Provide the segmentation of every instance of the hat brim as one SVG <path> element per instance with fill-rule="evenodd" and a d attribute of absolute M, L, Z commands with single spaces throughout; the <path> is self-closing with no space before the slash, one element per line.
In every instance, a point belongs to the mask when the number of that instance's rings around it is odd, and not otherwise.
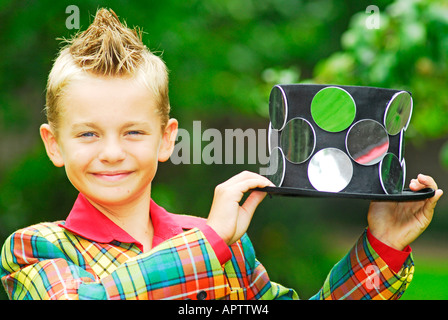
<path fill-rule="evenodd" d="M 266 187 L 264 188 L 257 188 L 253 190 L 268 192 L 268 194 L 281 196 L 302 197 L 338 198 L 346 198 L 370 200 L 383 201 L 415 201 L 427 199 L 433 197 L 435 193 L 435 190 L 430 188 L 423 189 L 415 192 L 408 189 L 403 190 L 402 193 L 394 194 L 368 194 L 364 193 L 342 192 L 325 192 L 307 189 L 284 187 Z"/>

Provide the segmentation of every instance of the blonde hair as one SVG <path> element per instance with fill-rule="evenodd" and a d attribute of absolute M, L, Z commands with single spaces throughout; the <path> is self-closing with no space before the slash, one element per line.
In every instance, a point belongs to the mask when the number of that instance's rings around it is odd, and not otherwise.
<path fill-rule="evenodd" d="M 45 110 L 48 122 L 56 133 L 59 126 L 59 120 L 61 112 L 61 99 L 67 86 L 71 81 L 80 80 L 89 75 L 111 77 L 124 77 L 135 78 L 153 92 L 162 121 L 162 128 L 164 128 L 169 119 L 170 107 L 168 93 L 168 72 L 165 64 L 160 57 L 156 56 L 143 44 L 141 30 L 129 29 L 125 23 L 121 23 L 114 11 L 105 9 L 99 9 L 91 25 L 84 32 L 79 33 L 69 40 L 65 40 L 66 44 L 59 53 L 50 72 L 47 83 Z"/>

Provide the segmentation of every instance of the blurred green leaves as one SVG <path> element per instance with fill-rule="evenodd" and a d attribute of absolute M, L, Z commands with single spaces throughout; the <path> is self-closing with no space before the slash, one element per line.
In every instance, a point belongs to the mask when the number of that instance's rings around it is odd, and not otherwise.
<path fill-rule="evenodd" d="M 397 0 L 381 10 L 380 25 L 379 29 L 368 29 L 364 26 L 366 15 L 363 11 L 352 16 L 348 30 L 344 32 L 341 38 L 342 49 L 319 62 L 315 69 L 313 80 L 319 83 L 332 83 L 373 86 L 408 90 L 412 92 L 414 103 L 414 111 L 409 131 L 406 137 L 420 140 L 443 137 L 448 134 L 448 92 L 446 88 L 446 81 L 448 74 L 448 6 L 447 1 L 421 1 Z"/>

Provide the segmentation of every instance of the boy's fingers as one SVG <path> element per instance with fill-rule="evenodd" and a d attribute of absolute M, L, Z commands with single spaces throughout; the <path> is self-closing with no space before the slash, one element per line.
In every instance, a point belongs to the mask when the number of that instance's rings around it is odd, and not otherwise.
<path fill-rule="evenodd" d="M 262 188 L 272 184 L 268 179 L 267 179 L 260 176 L 255 178 L 247 179 L 235 183 L 225 183 L 218 186 L 215 190 L 215 201 L 219 202 L 223 204 L 223 202 L 228 204 L 231 203 L 239 203 L 242 199 L 245 193 L 255 188 Z M 251 197 L 251 195 L 247 198 L 251 200 L 248 202 L 249 208 L 256 207 L 263 197 L 259 196 L 255 196 Z M 253 199 L 256 201 L 252 204 Z M 259 192 L 262 194 L 265 192 Z"/>
<path fill-rule="evenodd" d="M 251 177 L 253 177 L 255 174 L 249 171 L 244 171 L 237 174 L 230 178 L 226 181 L 223 183 L 229 184 L 236 183 L 242 181 Z"/>
<path fill-rule="evenodd" d="M 251 189 L 258 188 L 262 188 L 268 186 L 272 184 L 268 179 L 264 178 L 260 177 L 262 178 L 254 178 L 245 180 L 240 182 L 236 184 L 235 185 L 236 190 L 243 193 L 250 191 Z"/>
<path fill-rule="evenodd" d="M 428 187 L 432 188 L 436 190 L 438 189 L 438 187 L 434 179 L 430 176 L 425 175 L 421 174 L 419 174 L 418 177 L 418 181 L 424 185 L 425 185 Z"/>
<path fill-rule="evenodd" d="M 418 179 L 412 179 L 410 183 L 410 188 L 415 191 L 417 191 L 426 188 L 431 188 L 435 190 L 439 189 L 438 188 L 437 184 L 434 179 L 430 176 L 419 174 L 417 178 Z"/>
<path fill-rule="evenodd" d="M 245 181 L 251 179 L 259 179 L 263 180 L 267 182 L 271 182 L 268 179 L 260 175 L 253 172 L 248 171 L 244 171 L 232 177 L 225 182 L 223 183 L 226 184 L 234 184 Z"/>
<path fill-rule="evenodd" d="M 410 188 L 414 191 L 418 191 L 425 188 L 431 188 L 435 190 L 435 192 L 434 196 L 430 198 L 425 201 L 425 205 L 426 209 L 430 209 L 426 212 L 430 212 L 431 216 L 433 213 L 433 211 L 436 206 L 438 201 L 441 197 L 443 194 L 443 192 L 440 188 L 439 190 L 437 184 L 435 181 L 432 177 L 427 175 L 419 174 L 417 178 L 418 179 L 412 179 L 410 183 Z"/>
<path fill-rule="evenodd" d="M 240 198 L 238 201 L 242 198 L 243 194 L 248 191 L 255 188 L 262 188 L 268 186 L 273 186 L 273 183 L 268 179 L 260 175 L 250 172 L 243 172 L 226 181 L 218 186 L 216 190 L 221 193 L 226 193 L 236 195 Z"/>

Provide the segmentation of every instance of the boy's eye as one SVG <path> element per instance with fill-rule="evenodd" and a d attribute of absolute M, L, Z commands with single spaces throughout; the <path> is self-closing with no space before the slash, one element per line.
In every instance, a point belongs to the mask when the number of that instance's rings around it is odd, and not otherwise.
<path fill-rule="evenodd" d="M 95 137 L 95 133 L 93 132 L 85 132 L 83 133 L 82 133 L 78 136 L 83 137 Z"/>
<path fill-rule="evenodd" d="M 143 134 L 143 132 L 135 130 L 127 132 L 127 135 L 138 135 Z"/>

